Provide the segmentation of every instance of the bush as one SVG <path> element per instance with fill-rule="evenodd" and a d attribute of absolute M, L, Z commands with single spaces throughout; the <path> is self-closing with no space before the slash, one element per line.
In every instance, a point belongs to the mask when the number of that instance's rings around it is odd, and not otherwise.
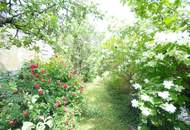
<path fill-rule="evenodd" d="M 6 83 L 2 85 L 4 89 L 14 83 L 14 90 L 5 90 L 0 92 L 1 98 L 1 106 L 0 123 L 1 129 L 17 128 L 24 127 L 28 129 L 34 127 L 37 129 L 54 128 L 61 129 L 65 128 L 70 129 L 74 129 L 76 126 L 76 121 L 80 115 L 80 107 L 82 100 L 82 94 L 83 88 L 80 84 L 80 79 L 74 72 L 70 63 L 62 58 L 58 56 L 53 58 L 47 63 L 42 63 L 39 61 L 33 61 L 30 63 L 25 64 L 25 65 L 19 73 L 18 79 L 14 81 L 10 81 L 9 84 Z M 28 125 L 28 127 L 25 126 Z"/>
<path fill-rule="evenodd" d="M 131 82 L 134 89 L 134 96 L 132 102 L 132 106 L 139 109 L 141 114 L 141 121 L 140 128 L 143 129 L 176 129 L 178 128 L 184 130 L 190 128 L 187 122 L 179 118 L 182 112 L 182 108 L 187 110 L 189 102 L 189 98 L 186 91 L 189 91 L 189 86 L 188 82 L 189 76 L 190 60 L 188 56 L 189 52 L 189 44 L 186 40 L 180 41 L 171 42 L 166 39 L 166 41 L 160 41 L 157 38 L 160 33 L 156 33 L 153 41 L 148 42 L 141 46 L 133 47 L 131 55 L 135 55 L 135 57 L 128 56 L 126 60 L 128 63 L 127 69 L 128 67 L 127 73 L 132 72 Z M 185 32 L 180 33 L 185 35 Z M 176 31 L 172 33 L 175 35 Z M 185 40 L 185 36 L 181 36 L 184 38 Z M 167 36 L 167 34 L 164 35 Z"/>
<path fill-rule="evenodd" d="M 127 46 L 118 46 L 122 43 L 118 41 L 119 43 L 116 49 L 110 49 L 108 45 L 105 49 L 109 50 L 109 55 L 103 55 L 105 63 L 104 65 L 109 66 L 112 72 L 117 72 L 117 74 L 125 76 L 127 81 L 129 79 L 133 89 L 132 94 L 132 106 L 136 108 L 139 112 L 141 122 L 139 128 L 143 130 L 146 129 L 156 129 L 160 130 L 165 129 L 180 129 L 184 130 L 189 129 L 190 125 L 188 120 L 190 117 L 188 112 L 189 110 L 189 80 L 190 64 L 189 51 L 190 53 L 189 42 L 190 40 L 189 33 L 185 31 L 171 32 L 156 32 L 153 28 L 152 32 L 146 30 L 146 22 L 138 26 L 132 27 L 128 27 L 126 30 L 127 34 L 122 35 L 121 39 L 126 37 L 127 41 Z M 123 60 L 120 60 L 119 55 L 122 55 Z M 151 27 L 151 24 L 148 25 Z M 118 55 L 115 57 L 113 56 Z"/>

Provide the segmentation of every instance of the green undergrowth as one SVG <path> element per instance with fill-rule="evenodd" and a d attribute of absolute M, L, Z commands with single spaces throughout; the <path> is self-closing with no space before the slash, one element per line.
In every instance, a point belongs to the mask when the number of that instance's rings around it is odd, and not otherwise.
<path fill-rule="evenodd" d="M 138 118 L 137 113 L 131 108 L 130 101 L 129 89 L 127 87 L 125 81 L 117 77 L 113 76 L 110 78 L 105 80 L 99 81 L 95 81 L 92 83 L 88 83 L 86 84 L 87 88 L 85 92 L 86 102 L 87 105 L 84 106 L 84 110 L 79 129 L 77 130 L 131 130 L 136 129 L 137 119 Z"/>

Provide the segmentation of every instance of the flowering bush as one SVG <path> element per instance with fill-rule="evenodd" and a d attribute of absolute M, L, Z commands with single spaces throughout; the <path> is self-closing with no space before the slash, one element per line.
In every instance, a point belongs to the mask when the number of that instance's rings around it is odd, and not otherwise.
<path fill-rule="evenodd" d="M 137 108 L 139 110 L 141 122 L 140 123 L 139 130 L 154 129 L 168 129 L 183 130 L 190 129 L 189 99 L 190 97 L 189 88 L 190 74 L 190 36 L 188 22 L 189 24 L 189 1 L 171 0 L 162 1 L 160 0 L 149 1 L 129 0 L 121 0 L 124 2 L 128 2 L 132 5 L 136 13 L 140 17 L 135 25 L 127 28 L 122 28 L 120 35 L 123 40 L 127 42 L 127 46 L 122 48 L 118 46 L 117 50 L 124 50 L 123 53 L 125 56 L 124 60 L 119 62 L 115 67 L 121 73 L 127 76 L 130 81 L 132 88 L 134 89 L 131 103 L 133 107 Z M 119 58 L 115 59 L 113 58 L 114 61 L 109 63 L 111 64 L 117 61 Z M 112 55 L 118 54 L 123 54 L 118 51 Z"/>
<path fill-rule="evenodd" d="M 145 126 L 153 127 L 153 129 L 159 128 L 164 129 L 185 129 L 189 128 L 189 122 L 180 119 L 179 116 L 182 112 L 182 108 L 183 109 L 187 110 L 189 102 L 188 92 L 189 88 L 188 80 L 189 80 L 190 61 L 189 56 L 190 48 L 189 44 L 190 38 L 187 32 L 163 32 L 155 34 L 152 40 L 141 44 L 143 46 L 134 46 L 131 52 L 132 54 L 126 57 L 128 62 L 127 67 L 128 68 L 127 73 L 132 72 L 131 83 L 135 91 L 134 98 L 131 102 L 133 107 L 138 108 L 141 113 L 141 125 L 140 129 L 145 129 Z M 136 44 L 135 42 L 131 44 Z M 175 36 L 175 39 L 172 37 Z"/>
<path fill-rule="evenodd" d="M 15 88 L 14 92 L 6 91 L 3 93 L 5 96 L 2 100 L 2 111 L 0 115 L 1 118 L 0 123 L 1 129 L 16 128 L 21 127 L 26 128 L 26 124 L 33 128 L 40 129 L 52 128 L 63 129 L 61 128 L 70 129 L 74 129 L 76 126 L 76 121 L 80 115 L 80 105 L 82 100 L 82 96 L 83 88 L 80 84 L 80 79 L 74 72 L 69 62 L 62 59 L 62 57 L 54 57 L 47 63 L 43 63 L 35 61 L 25 65 L 19 74 L 18 80 L 15 81 Z"/>

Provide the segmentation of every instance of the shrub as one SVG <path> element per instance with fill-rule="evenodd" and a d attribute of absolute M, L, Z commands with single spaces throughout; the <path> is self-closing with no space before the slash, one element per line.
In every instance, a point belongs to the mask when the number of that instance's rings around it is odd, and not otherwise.
<path fill-rule="evenodd" d="M 134 98 L 136 98 L 132 100 L 132 106 L 138 108 L 141 113 L 141 129 L 143 129 L 147 126 L 153 129 L 176 129 L 178 128 L 184 130 L 189 128 L 189 124 L 178 118 L 183 108 L 188 109 L 189 98 L 186 91 L 189 91 L 189 85 L 186 81 L 189 79 L 190 61 L 188 54 L 189 54 L 189 43 L 185 39 L 185 32 L 180 32 L 176 34 L 176 32 L 171 32 L 171 34 L 175 35 L 179 40 L 174 41 L 171 39 L 166 39 L 166 41 L 158 41 L 162 38 L 156 39 L 160 33 L 155 34 L 154 40 L 144 45 L 139 52 L 139 48 L 134 48 L 135 58 L 128 57 L 131 61 L 129 65 L 133 66 L 133 74 L 131 82 L 134 89 L 135 89 Z M 183 40 L 179 41 L 180 37 L 179 34 L 183 34 L 181 36 Z M 167 33 L 163 35 L 167 37 Z"/>
<path fill-rule="evenodd" d="M 5 94 L 5 97 L 1 98 L 2 102 L 2 111 L 0 115 L 1 118 L 0 123 L 2 129 L 15 128 L 22 127 L 23 124 L 29 124 L 25 122 L 29 122 L 35 125 L 36 129 L 57 128 L 61 129 L 66 128 L 70 129 L 76 127 L 76 121 L 80 115 L 80 107 L 82 100 L 82 94 L 83 88 L 80 84 L 81 80 L 74 72 L 70 63 L 59 56 L 52 58 L 49 62 L 45 63 L 36 60 L 26 64 L 21 70 L 18 75 L 18 79 L 14 81 L 16 90 L 12 91 L 7 91 L 1 92 L 1 96 Z M 8 83 L 4 85 L 9 85 Z"/>

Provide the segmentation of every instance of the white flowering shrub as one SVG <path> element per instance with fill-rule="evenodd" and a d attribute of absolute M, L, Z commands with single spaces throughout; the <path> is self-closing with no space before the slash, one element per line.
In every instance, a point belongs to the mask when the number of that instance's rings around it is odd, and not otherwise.
<path fill-rule="evenodd" d="M 189 89 L 190 91 L 190 34 L 188 25 L 190 21 L 189 16 L 190 18 L 190 1 L 188 0 L 121 0 L 124 2 L 129 2 L 133 7 L 137 15 L 140 16 L 139 20 L 134 27 L 128 27 L 122 30 L 121 34 L 125 38 L 127 38 L 126 42 L 128 46 L 126 48 L 127 52 L 125 62 L 129 63 L 125 65 L 126 70 L 122 72 L 129 76 L 131 85 L 134 90 L 131 105 L 135 108 L 139 110 L 141 121 L 138 130 L 145 130 L 149 129 L 158 130 L 186 130 L 190 129 L 190 116 L 189 112 L 190 96 Z M 125 66 L 122 62 L 120 66 Z"/>
<path fill-rule="evenodd" d="M 189 80 L 190 64 L 190 41 L 189 32 L 158 32 L 153 36 L 153 39 L 146 43 L 142 43 L 141 42 L 142 46 L 134 47 L 127 59 L 130 63 L 128 66 L 129 69 L 125 73 L 133 72 L 132 77 L 131 84 L 135 91 L 134 93 L 134 97 L 131 102 L 133 108 L 138 108 L 141 115 L 141 124 L 139 129 L 145 129 L 145 126 L 154 129 L 160 128 L 163 129 L 175 129 L 179 128 L 185 130 L 189 128 L 190 123 L 179 117 L 182 112 L 181 108 L 185 108 L 186 110 L 189 102 L 189 98 L 187 92 L 189 89 L 189 85 L 187 81 Z M 188 112 L 185 114 L 189 116 Z M 130 44 L 136 44 L 135 42 Z"/>
<path fill-rule="evenodd" d="M 158 32 L 153 35 L 151 40 L 147 38 L 148 42 L 134 43 L 130 44 L 140 44 L 136 48 L 135 45 L 129 45 L 129 47 L 134 46 L 130 50 L 130 55 L 128 55 L 126 59 L 129 63 L 127 67 L 129 69 L 124 73 L 131 73 L 132 71 L 131 84 L 135 91 L 134 93 L 134 97 L 131 102 L 133 107 L 138 108 L 141 114 L 141 124 L 139 129 L 145 129 L 145 126 L 154 129 L 159 129 L 157 128 L 166 129 L 175 129 L 179 128 L 183 130 L 189 129 L 190 123 L 178 117 L 182 113 L 181 108 L 185 108 L 187 110 L 189 99 L 187 91 L 189 91 L 189 86 L 188 82 L 190 75 L 189 76 L 190 68 L 190 34 L 185 31 L 183 32 Z M 189 116 L 188 111 L 186 114 Z"/>

